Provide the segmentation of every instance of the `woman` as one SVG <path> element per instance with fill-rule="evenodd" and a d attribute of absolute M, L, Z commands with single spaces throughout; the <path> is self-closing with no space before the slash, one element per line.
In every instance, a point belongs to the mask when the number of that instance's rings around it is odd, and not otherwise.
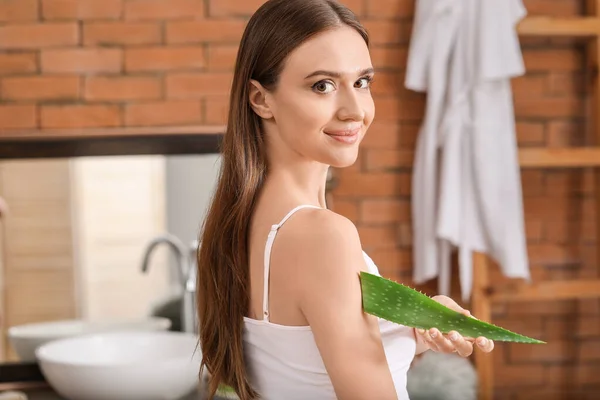
<path fill-rule="evenodd" d="M 356 227 L 349 220 L 325 208 L 325 186 L 328 167 L 349 167 L 357 159 L 358 147 L 374 117 L 374 105 L 369 88 L 374 75 L 369 53 L 367 33 L 348 9 L 333 0 L 269 0 L 251 18 L 241 40 L 232 88 L 227 129 L 222 146 L 222 169 L 216 192 L 205 222 L 199 254 L 198 300 L 200 341 L 213 395 L 219 382 L 232 386 L 243 400 L 258 398 L 281 400 L 358 399 L 407 399 L 406 372 L 415 355 L 428 349 L 470 356 L 474 344 L 454 332 L 445 337 L 436 330 L 420 332 L 369 316 L 362 309 L 359 271 L 377 272 L 377 268 L 362 250 Z M 435 300 L 468 314 L 449 298 L 440 296 Z M 492 351 L 493 342 L 484 340 L 483 351 Z"/>

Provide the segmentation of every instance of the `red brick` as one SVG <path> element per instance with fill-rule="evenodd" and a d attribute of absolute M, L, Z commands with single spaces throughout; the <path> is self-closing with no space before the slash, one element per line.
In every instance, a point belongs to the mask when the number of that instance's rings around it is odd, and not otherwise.
<path fill-rule="evenodd" d="M 375 75 L 375 79 L 372 83 L 371 92 L 378 95 L 390 95 L 406 94 L 407 92 L 403 85 L 403 79 L 404 75 L 396 72 L 379 72 Z"/>
<path fill-rule="evenodd" d="M 411 212 L 410 203 L 408 200 L 392 199 L 378 199 L 374 200 L 366 199 L 360 203 L 360 210 L 361 222 L 368 223 L 378 223 L 401 222 L 409 221 L 411 217 Z"/>
<path fill-rule="evenodd" d="M 581 316 L 573 316 L 569 317 L 546 317 L 545 324 L 546 336 L 548 340 L 560 339 L 589 338 L 596 338 L 600 337 L 600 321 L 597 317 Z"/>
<path fill-rule="evenodd" d="M 532 337 L 539 338 L 544 335 L 545 327 L 543 318 L 533 316 L 526 318 L 514 318 L 515 317 L 507 317 L 494 318 L 493 323 L 497 325 L 510 330 L 514 332 L 518 332 L 524 335 Z"/>
<path fill-rule="evenodd" d="M 544 384 L 545 371 L 543 365 L 536 364 L 532 365 L 506 365 L 496 369 L 494 376 L 494 386 L 497 388 L 509 388 L 517 386 L 519 387 L 528 386 L 538 386 Z"/>
<path fill-rule="evenodd" d="M 185 18 L 203 18 L 205 9 L 204 0 L 128 0 L 125 4 L 125 19 L 130 20 L 159 20 Z"/>
<path fill-rule="evenodd" d="M 413 164 L 413 159 L 414 155 L 413 151 L 407 150 L 394 150 L 372 149 L 367 149 L 366 154 L 365 171 L 389 171 L 401 168 L 411 168 Z"/>
<path fill-rule="evenodd" d="M 238 49 L 238 45 L 214 45 L 210 44 L 208 47 L 208 51 L 207 55 L 208 61 L 208 70 L 234 70 Z"/>
<path fill-rule="evenodd" d="M 527 74 L 527 75 L 515 78 L 511 80 L 513 95 L 517 97 L 539 98 L 544 96 L 546 89 L 547 84 L 546 81 L 547 79 L 545 75 L 541 74 Z"/>
<path fill-rule="evenodd" d="M 371 0 L 366 2 L 367 6 L 367 16 L 371 17 L 392 19 L 397 18 L 408 18 L 413 16 L 415 8 L 415 1 L 397 0 Z"/>
<path fill-rule="evenodd" d="M 546 194 L 550 196 L 565 196 L 573 194 L 580 195 L 590 195 L 594 193 L 594 184 L 595 186 L 593 171 L 591 170 L 573 169 L 566 169 L 562 170 L 558 169 L 554 169 L 546 172 L 545 176 L 546 184 Z"/>
<path fill-rule="evenodd" d="M 246 23 L 241 20 L 231 19 L 216 20 L 191 21 L 177 21 L 167 22 L 166 29 L 168 43 L 201 43 L 206 42 L 217 43 L 238 43 L 241 39 Z"/>
<path fill-rule="evenodd" d="M 199 69 L 205 65 L 205 54 L 203 48 L 195 46 L 189 47 L 162 47 L 140 48 L 130 48 L 126 50 L 125 57 L 125 69 L 130 72 L 141 71 L 164 71 L 194 69 Z"/>
<path fill-rule="evenodd" d="M 574 198 L 559 197 L 541 196 L 539 197 L 532 197 L 524 198 L 524 202 L 525 214 L 529 216 L 536 216 L 547 217 L 552 216 L 558 218 L 569 219 L 579 215 L 593 215 L 595 208 L 595 204 L 594 199 L 572 197 Z"/>
<path fill-rule="evenodd" d="M 90 22 L 83 25 L 83 39 L 85 45 L 97 45 L 101 46 L 110 45 L 128 45 L 157 44 L 161 43 L 162 39 L 161 26 L 157 23 L 139 23 L 117 22 Z"/>
<path fill-rule="evenodd" d="M 402 122 L 401 126 L 402 126 L 401 130 L 399 148 L 404 149 L 408 149 L 415 150 L 416 146 L 417 139 L 421 128 L 421 121 L 416 120 L 412 121 Z"/>
<path fill-rule="evenodd" d="M 196 98 L 200 98 L 206 95 L 228 95 L 230 91 L 233 75 L 229 73 L 198 73 L 196 74 L 184 73 L 168 75 L 166 81 L 166 90 L 168 98 L 178 98 L 183 99 Z"/>
<path fill-rule="evenodd" d="M 162 93 L 162 83 L 160 78 L 147 76 L 142 77 L 128 76 L 91 76 L 86 78 L 85 87 L 85 99 L 93 101 L 117 101 L 140 100 L 155 100 L 160 98 Z"/>
<path fill-rule="evenodd" d="M 116 127 L 121 125 L 121 117 L 120 108 L 115 105 L 48 105 L 41 108 L 41 122 L 42 128 L 48 129 L 57 128 L 84 128 L 107 127 Z"/>
<path fill-rule="evenodd" d="M 381 121 L 377 117 L 369 128 L 361 144 L 361 148 L 366 149 L 387 149 L 399 147 L 400 139 L 404 132 L 399 123 L 383 121 Z"/>
<path fill-rule="evenodd" d="M 536 196 L 540 196 L 544 194 L 545 181 L 544 178 L 544 172 L 540 170 L 526 169 L 521 171 L 522 190 L 525 197 Z"/>
<path fill-rule="evenodd" d="M 367 20 L 363 24 L 369 35 L 370 43 L 374 45 L 385 44 L 408 44 L 410 38 L 412 27 L 412 23 L 387 20 Z"/>
<path fill-rule="evenodd" d="M 567 366 L 574 369 L 570 376 L 574 377 L 577 385 L 598 385 L 599 381 L 600 373 L 600 364 L 580 364 L 582 365 Z M 564 376 L 566 375 L 564 369 L 565 366 L 563 366 L 563 370 L 559 371 L 559 375 Z"/>
<path fill-rule="evenodd" d="M 545 243 L 543 244 L 531 244 L 528 246 L 529 260 L 531 264 L 557 265 L 572 264 L 579 261 L 579 254 L 578 249 L 574 246 Z"/>
<path fill-rule="evenodd" d="M 570 341 L 550 341 L 543 345 L 529 344 L 519 344 L 511 343 L 509 348 L 510 352 L 510 358 L 511 362 L 522 363 L 545 362 L 563 362 L 575 360 L 577 346 L 576 342 Z"/>
<path fill-rule="evenodd" d="M 251 16 L 266 0 L 247 0 L 243 2 L 240 2 L 236 0 L 208 0 L 209 12 L 210 17 L 220 17 L 243 16 Z"/>
<path fill-rule="evenodd" d="M 381 121 L 420 121 L 422 118 L 424 113 L 425 103 L 424 98 L 407 100 L 402 100 L 395 96 L 389 96 L 383 97 L 379 96 L 375 97 L 376 117 Z"/>
<path fill-rule="evenodd" d="M 126 106 L 125 122 L 127 126 L 148 126 L 175 125 L 196 124 L 201 122 L 201 101 L 171 101 L 168 102 L 130 104 Z"/>
<path fill-rule="evenodd" d="M 381 271 L 406 271 L 412 268 L 412 254 L 410 250 L 400 249 L 373 249 L 368 252 L 368 254 L 373 260 Z"/>
<path fill-rule="evenodd" d="M 38 10 L 38 0 L 3 0 L 0 4 L 0 23 L 6 23 L 38 20 L 39 13 Z"/>
<path fill-rule="evenodd" d="M 229 107 L 229 100 L 228 96 L 210 96 L 205 99 L 204 116 L 204 122 L 208 124 L 224 124 L 227 122 Z"/>
<path fill-rule="evenodd" d="M 347 218 L 356 224 L 359 219 L 359 202 L 355 200 L 348 200 L 337 198 L 333 200 L 331 205 L 331 209 L 335 212 Z"/>
<path fill-rule="evenodd" d="M 563 96 L 573 94 L 583 94 L 585 91 L 585 80 L 583 74 L 573 73 L 562 73 L 558 72 L 556 73 L 551 73 L 547 81 L 547 93 L 552 96 Z"/>
<path fill-rule="evenodd" d="M 554 1 L 549 2 L 546 0 L 524 0 L 523 2 L 529 15 L 552 16 L 560 17 L 573 16 L 577 16 L 583 14 L 583 8 L 582 6 L 583 2 L 570 0 Z"/>
<path fill-rule="evenodd" d="M 578 343 L 579 346 L 578 359 L 584 361 L 596 361 L 600 360 L 600 340 L 583 340 Z"/>
<path fill-rule="evenodd" d="M 2 98 L 9 100 L 52 100 L 77 99 L 80 95 L 80 76 L 28 76 L 26 77 L 18 77 L 6 78 L 2 80 Z"/>
<path fill-rule="evenodd" d="M 77 45 L 79 41 L 79 35 L 77 23 L 46 23 L 44 24 L 21 24 L 0 26 L 0 49 L 32 49 L 57 46 L 70 46 Z"/>
<path fill-rule="evenodd" d="M 544 235 L 543 234 L 543 223 L 540 218 L 526 217 L 525 219 L 525 223 L 526 237 L 528 242 L 538 242 L 543 239 Z"/>
<path fill-rule="evenodd" d="M 372 46 L 370 50 L 371 60 L 373 65 L 376 70 L 383 69 L 393 69 L 391 70 L 405 69 L 407 64 L 408 56 L 408 46 L 387 46 L 383 47 L 379 46 Z M 376 73 L 376 80 L 378 76 Z"/>
<path fill-rule="evenodd" d="M 595 221 L 592 220 L 587 216 L 575 219 L 565 220 L 558 218 L 548 219 L 546 222 L 546 239 L 552 243 L 563 245 L 568 244 L 572 245 L 580 241 L 592 242 L 596 236 L 596 226 Z"/>
<path fill-rule="evenodd" d="M 526 68 L 529 73 L 540 71 L 547 71 L 552 70 L 553 72 L 560 71 L 569 71 L 582 70 L 584 66 L 584 56 L 583 52 L 575 48 L 569 49 L 550 49 L 546 48 L 538 49 L 526 49 L 523 50 L 523 56 Z"/>
<path fill-rule="evenodd" d="M 347 174 L 340 174 L 339 185 L 334 191 L 334 195 L 343 196 L 362 197 L 366 196 L 371 197 L 404 196 L 410 196 L 411 175 L 407 173 L 349 173 Z"/>
<path fill-rule="evenodd" d="M 583 122 L 559 120 L 557 121 L 549 121 L 547 131 L 547 141 L 548 147 L 562 147 L 585 146 L 585 130 Z"/>
<path fill-rule="evenodd" d="M 585 112 L 584 102 L 581 98 L 571 97 L 547 98 L 539 98 L 535 99 L 521 98 L 515 97 L 515 115 L 520 118 L 551 118 L 574 117 L 583 117 Z"/>
<path fill-rule="evenodd" d="M 400 223 L 397 230 L 398 232 L 398 246 L 401 248 L 410 248 L 413 243 L 413 234 L 412 225 L 409 223 Z"/>
<path fill-rule="evenodd" d="M 0 105 L 0 129 L 31 129 L 36 127 L 36 107 L 33 105 Z"/>
<path fill-rule="evenodd" d="M 5 75 L 26 73 L 37 72 L 37 58 L 35 53 L 28 52 L 26 53 L 0 53 L 0 75 Z"/>
<path fill-rule="evenodd" d="M 351 10 L 355 15 L 360 16 L 364 15 L 365 11 L 365 1 L 363 0 L 339 0 L 340 4 L 341 3 Z"/>
<path fill-rule="evenodd" d="M 118 19 L 122 16 L 123 0 L 41 0 L 42 4 L 42 14 L 45 20 L 60 19 Z"/>
<path fill-rule="evenodd" d="M 598 393 L 597 389 L 593 389 L 574 388 L 568 379 L 563 376 L 562 380 L 554 381 L 552 385 L 545 385 L 544 387 L 536 388 L 515 388 L 514 395 L 510 400 L 561 400 L 565 399 L 588 400 L 596 400 Z"/>
<path fill-rule="evenodd" d="M 42 51 L 41 58 L 41 63 L 42 71 L 46 73 L 97 73 L 101 72 L 112 73 L 120 72 L 122 70 L 123 56 L 122 50 L 110 48 L 74 48 L 72 49 L 62 49 Z"/>
<path fill-rule="evenodd" d="M 397 232 L 394 225 L 387 225 L 383 226 L 359 226 L 358 230 L 361 240 L 362 248 L 367 249 L 394 248 L 397 244 Z"/>
<path fill-rule="evenodd" d="M 507 314 L 514 318 L 528 318 L 535 315 L 536 317 L 541 316 L 559 316 L 572 315 L 576 309 L 576 305 L 573 301 L 553 300 L 538 302 L 509 302 L 507 308 Z"/>
<path fill-rule="evenodd" d="M 519 146 L 537 146 L 545 144 L 545 127 L 543 123 L 533 122 L 529 122 L 517 121 L 516 126 L 517 141 Z"/>

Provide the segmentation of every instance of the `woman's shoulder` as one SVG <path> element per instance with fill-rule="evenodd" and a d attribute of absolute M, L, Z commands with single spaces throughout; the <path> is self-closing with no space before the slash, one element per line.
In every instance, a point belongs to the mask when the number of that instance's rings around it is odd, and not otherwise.
<path fill-rule="evenodd" d="M 293 226 L 286 232 L 289 239 L 293 239 L 298 244 L 317 245 L 326 245 L 332 243 L 339 243 L 339 241 L 355 241 L 359 239 L 357 228 L 351 220 L 344 216 L 328 209 L 305 209 L 296 216 L 286 223 Z"/>
<path fill-rule="evenodd" d="M 339 265 L 342 264 L 360 267 L 364 266 L 363 254 L 358 231 L 353 222 L 344 216 L 327 209 L 310 209 L 288 221 L 289 229 L 282 229 L 280 246 L 286 248 L 287 255 L 301 263 L 308 269 L 314 268 L 323 273 L 325 269 L 334 268 L 339 273 Z"/>

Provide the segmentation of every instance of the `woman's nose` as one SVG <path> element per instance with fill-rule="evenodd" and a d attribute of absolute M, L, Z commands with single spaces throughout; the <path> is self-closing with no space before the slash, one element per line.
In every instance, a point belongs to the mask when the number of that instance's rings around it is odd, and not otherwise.
<path fill-rule="evenodd" d="M 344 94 L 340 96 L 340 101 L 338 111 L 338 119 L 343 120 L 362 121 L 365 116 L 365 112 L 364 107 L 359 98 L 357 94 L 353 90 L 348 93 L 344 93 Z"/>

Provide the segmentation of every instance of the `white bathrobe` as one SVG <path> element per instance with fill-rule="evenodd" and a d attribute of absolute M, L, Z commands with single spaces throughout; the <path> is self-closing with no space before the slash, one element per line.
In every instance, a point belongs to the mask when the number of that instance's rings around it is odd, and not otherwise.
<path fill-rule="evenodd" d="M 472 287 L 472 255 L 474 251 L 486 253 L 499 263 L 504 274 L 509 277 L 530 280 L 524 227 L 520 171 L 518 163 L 514 116 L 510 78 L 525 74 L 516 25 L 527 13 L 520 0 L 418 0 L 409 53 L 405 86 L 410 89 L 427 93 L 426 113 L 418 138 L 414 164 L 412 192 L 414 281 L 419 284 L 439 276 L 439 293 L 448 295 L 450 290 L 450 252 L 457 247 L 459 254 L 459 273 L 463 301 L 470 298 Z"/>

